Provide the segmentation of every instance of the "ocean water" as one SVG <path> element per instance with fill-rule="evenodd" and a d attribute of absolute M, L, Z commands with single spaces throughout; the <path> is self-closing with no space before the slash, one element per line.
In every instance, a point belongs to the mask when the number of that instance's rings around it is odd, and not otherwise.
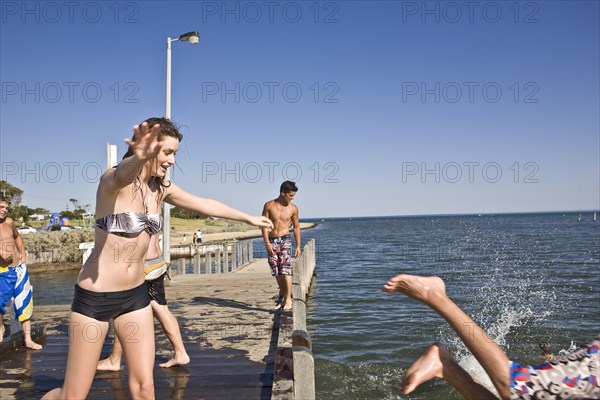
<path fill-rule="evenodd" d="M 311 290 L 308 305 L 308 323 L 312 338 L 318 400 L 336 399 L 461 399 L 460 395 L 442 381 L 434 381 L 423 385 L 408 397 L 400 395 L 400 378 L 408 368 L 433 341 L 442 341 L 458 361 L 480 381 L 491 386 L 480 366 L 444 321 L 425 306 L 402 295 L 381 292 L 381 286 L 391 277 L 399 273 L 438 275 L 446 281 L 448 295 L 489 333 L 507 353 L 510 359 L 526 364 L 541 363 L 538 342 L 545 341 L 551 344 L 554 353 L 568 349 L 572 344 L 581 345 L 600 332 L 600 221 L 593 223 L 591 213 L 578 222 L 578 214 L 518 214 L 520 215 L 380 218 L 317 221 L 318 227 L 302 232 L 303 244 L 314 237 L 317 244 L 317 274 Z M 77 271 L 66 271 L 48 275 L 32 275 L 37 304 L 71 304 Z M 262 239 L 254 240 L 255 257 L 265 257 Z"/>
<path fill-rule="evenodd" d="M 600 221 L 594 223 L 590 213 L 579 223 L 577 214 L 514 215 L 394 218 L 384 218 L 320 221 L 317 228 L 302 232 L 303 243 L 314 237 L 317 244 L 317 273 L 308 304 L 308 323 L 312 334 L 316 373 L 317 397 L 321 399 L 460 399 L 460 395 L 442 380 L 424 384 L 409 397 L 400 395 L 400 378 L 408 367 L 434 341 L 442 341 L 462 366 L 487 385 L 491 385 L 482 369 L 443 319 L 421 304 L 400 294 L 382 293 L 380 288 L 389 278 L 399 273 L 438 275 L 445 280 L 449 296 L 489 333 L 492 338 L 506 351 L 510 359 L 527 364 L 542 363 L 538 343 L 544 341 L 551 344 L 554 353 L 585 343 L 600 332 Z"/>

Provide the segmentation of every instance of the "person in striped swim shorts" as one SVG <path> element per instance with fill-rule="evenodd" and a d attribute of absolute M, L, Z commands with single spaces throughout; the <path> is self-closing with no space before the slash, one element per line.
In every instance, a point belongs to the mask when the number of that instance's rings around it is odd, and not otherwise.
<path fill-rule="evenodd" d="M 7 216 L 11 202 L 5 197 L 0 195 L 0 313 L 4 316 L 8 304 L 13 299 L 15 317 L 22 324 L 24 335 L 25 346 L 31 349 L 38 350 L 43 347 L 31 339 L 31 321 L 33 305 L 32 287 L 30 283 L 26 263 L 27 254 L 23 243 L 23 239 L 17 230 L 13 220 Z M 0 326 L 0 342 L 2 342 L 5 331 L 3 317 Z"/>

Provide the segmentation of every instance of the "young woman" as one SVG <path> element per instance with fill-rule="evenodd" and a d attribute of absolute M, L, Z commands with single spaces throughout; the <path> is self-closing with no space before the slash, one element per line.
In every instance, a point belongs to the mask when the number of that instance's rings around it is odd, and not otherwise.
<path fill-rule="evenodd" d="M 272 223 L 266 218 L 258 216 L 254 217 L 213 200 L 198 197 L 181 189 L 165 178 L 168 168 L 172 166 L 182 137 L 171 121 L 161 118 L 152 118 L 135 127 L 133 140 L 126 140 L 132 155 L 102 175 L 97 192 L 95 248 L 92 256 L 85 263 L 78 277 L 69 322 L 69 349 L 65 380 L 62 388 L 52 390 L 42 399 L 62 399 L 85 398 L 92 384 L 108 327 L 108 321 L 113 317 L 115 332 L 123 345 L 129 376 L 129 388 L 133 398 L 154 399 L 153 367 L 155 354 L 154 329 L 150 299 L 144 277 L 144 263 L 151 238 L 161 231 L 160 205 L 164 202 L 202 214 L 242 221 L 261 227 L 272 228 Z"/>

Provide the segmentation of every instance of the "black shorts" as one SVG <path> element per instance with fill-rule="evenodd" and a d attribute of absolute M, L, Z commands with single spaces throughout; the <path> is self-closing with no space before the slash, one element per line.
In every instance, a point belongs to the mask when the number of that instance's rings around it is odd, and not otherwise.
<path fill-rule="evenodd" d="M 75 284 L 75 296 L 70 310 L 100 321 L 108 321 L 121 315 L 144 308 L 150 304 L 150 298 L 148 294 L 148 290 L 145 283 L 143 283 L 137 287 L 128 290 L 113 292 L 95 292 L 84 289 Z"/>
<path fill-rule="evenodd" d="M 145 281 L 147 287 L 147 291 L 151 299 L 155 301 L 160 305 L 167 305 L 167 303 L 164 285 L 164 279 L 167 274 L 163 274 L 158 278 L 153 280 L 149 280 Z"/>

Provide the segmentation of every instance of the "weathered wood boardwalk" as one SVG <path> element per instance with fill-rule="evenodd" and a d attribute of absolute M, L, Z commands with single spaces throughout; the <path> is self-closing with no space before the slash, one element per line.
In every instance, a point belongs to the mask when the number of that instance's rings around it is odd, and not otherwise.
<path fill-rule="evenodd" d="M 172 311 L 179 321 L 186 348 L 192 361 L 184 367 L 161 369 L 158 364 L 169 359 L 172 353 L 172 348 L 159 324 L 155 322 L 156 330 L 157 351 L 154 372 L 156 399 L 271 399 L 281 319 L 292 320 L 288 316 L 273 311 L 275 299 L 278 291 L 275 279 L 271 277 L 266 260 L 260 258 L 234 273 L 218 275 L 176 275 L 167 289 L 167 298 Z M 0 399 L 39 399 L 47 390 L 62 385 L 68 345 L 67 324 L 69 306 L 42 306 L 35 304 L 34 324 L 44 323 L 48 331 L 42 342 L 44 348 L 38 352 L 22 348 L 0 355 Z M 88 399 L 128 399 L 127 372 L 124 363 L 121 372 L 97 372 Z M 111 335 L 104 345 L 103 357 L 110 353 Z"/>

